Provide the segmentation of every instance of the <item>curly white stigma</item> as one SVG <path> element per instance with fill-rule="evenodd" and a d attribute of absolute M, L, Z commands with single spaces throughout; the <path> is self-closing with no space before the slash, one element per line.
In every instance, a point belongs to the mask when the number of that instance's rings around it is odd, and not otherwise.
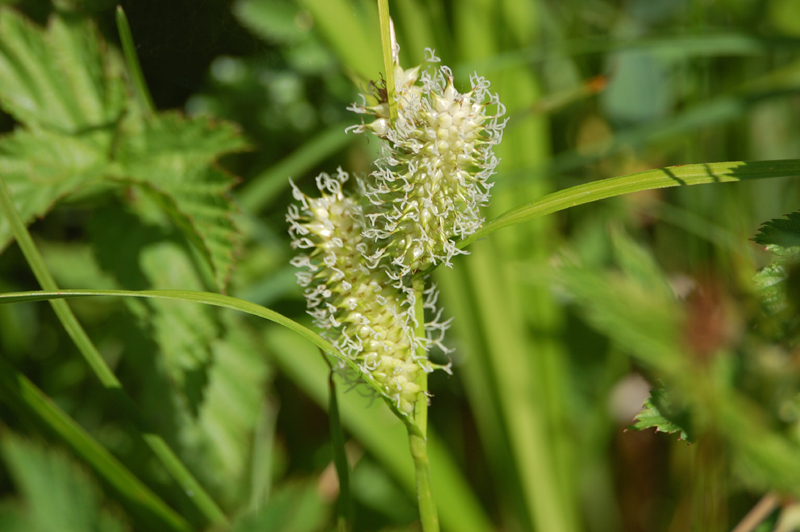
<path fill-rule="evenodd" d="M 392 126 L 388 102 L 382 101 L 377 106 L 351 105 L 350 110 L 376 117 L 373 122 L 350 128 L 357 132 L 369 131 L 385 141 L 384 156 L 376 163 L 377 169 L 362 183 L 368 203 L 363 210 L 369 224 L 363 235 L 378 244 L 373 260 L 387 260 L 396 265 L 404 276 L 440 262 L 450 265 L 450 258 L 461 252 L 452 237 L 467 238 L 484 223 L 479 209 L 488 204 L 491 185 L 488 181 L 499 161 L 492 152 L 493 146 L 500 142 L 505 121 L 500 119 L 506 112 L 496 95 L 489 93 L 489 82 L 475 74 L 471 79 L 471 91 L 461 95 L 454 87 L 452 72 L 446 67 L 421 71 L 419 66 L 405 71 L 397 65 L 394 73 L 398 116 Z M 488 107 L 493 107 L 494 114 L 486 115 Z M 430 62 L 438 61 L 431 52 Z"/>
<path fill-rule="evenodd" d="M 336 176 L 321 174 L 316 181 L 322 197 L 311 199 L 294 186 L 294 195 L 302 207 L 292 205 L 287 216 L 294 248 L 306 249 L 309 253 L 296 256 L 291 263 L 303 269 L 297 274 L 300 284 L 304 286 L 308 309 L 318 327 L 325 331 L 324 336 L 334 343 L 341 354 L 357 364 L 364 377 L 378 384 L 382 393 L 407 415 L 413 412 L 415 403 L 424 395 L 416 380 L 421 371 L 430 372 L 435 368 L 425 356 L 417 356 L 417 348 L 440 344 L 441 336 L 436 335 L 448 326 L 435 321 L 426 325 L 427 338 L 415 338 L 415 293 L 404 289 L 388 276 L 383 268 L 369 268 L 365 255 L 371 248 L 363 236 L 364 226 L 362 209 L 354 200 L 343 193 L 342 186 L 348 179 L 348 174 L 340 170 Z M 436 296 L 429 291 L 425 307 L 433 308 Z"/>

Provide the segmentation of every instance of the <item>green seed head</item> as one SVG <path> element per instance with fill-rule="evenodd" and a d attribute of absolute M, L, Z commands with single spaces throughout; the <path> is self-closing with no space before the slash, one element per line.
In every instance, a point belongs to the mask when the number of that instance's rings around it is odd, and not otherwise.
<path fill-rule="evenodd" d="M 390 123 L 388 103 L 383 102 L 376 106 L 354 105 L 349 109 L 376 117 L 372 123 L 353 127 L 356 132 L 371 132 L 386 142 L 383 157 L 376 163 L 377 169 L 362 182 L 368 204 L 363 208 L 368 225 L 363 235 L 378 244 L 374 258 L 392 262 L 404 276 L 442 261 L 449 266 L 451 257 L 461 252 L 450 238 L 464 238 L 475 232 L 483 222 L 479 209 L 488 204 L 490 185 L 488 181 L 499 161 L 491 150 L 501 139 L 505 122 L 499 119 L 505 112 L 497 97 L 489 92 L 489 84 L 484 78 L 472 76 L 470 92 L 461 95 L 454 87 L 452 73 L 447 67 L 421 71 L 419 66 L 405 71 L 397 65 L 394 72 L 398 115 L 394 124 Z M 490 106 L 495 114 L 485 114 Z M 439 61 L 431 54 L 431 61 Z"/>
<path fill-rule="evenodd" d="M 419 343 L 430 344 L 439 340 L 415 339 L 414 295 L 388 276 L 385 269 L 376 267 L 370 268 L 365 255 L 370 253 L 370 246 L 363 236 L 364 226 L 363 212 L 356 201 L 344 194 L 342 186 L 348 179 L 348 175 L 340 170 L 336 176 L 320 175 L 316 181 L 322 197 L 310 198 L 294 187 L 294 196 L 300 203 L 300 207 L 292 206 L 287 217 L 294 247 L 307 250 L 291 262 L 302 269 L 298 274 L 299 282 L 304 286 L 308 309 L 318 327 L 325 331 L 324 335 L 335 344 L 341 355 L 356 362 L 364 378 L 377 383 L 383 394 L 394 402 L 401 411 L 407 414 L 413 412 L 415 403 L 424 395 L 415 381 L 422 371 L 431 372 L 433 368 L 426 358 L 415 354 Z M 436 324 L 431 324 L 431 331 L 437 329 Z"/>

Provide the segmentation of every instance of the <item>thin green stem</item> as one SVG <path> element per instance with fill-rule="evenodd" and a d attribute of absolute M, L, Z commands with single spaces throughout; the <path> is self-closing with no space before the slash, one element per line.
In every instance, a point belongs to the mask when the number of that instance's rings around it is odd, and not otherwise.
<path fill-rule="evenodd" d="M 419 508 L 422 527 L 423 532 L 439 532 L 440 529 L 437 511 L 433 495 L 429 461 L 427 449 L 427 439 L 409 431 L 409 439 L 410 449 L 415 468 L 416 484 Z"/>
<path fill-rule="evenodd" d="M 146 114 L 150 115 L 154 114 L 156 110 L 155 105 L 143 75 L 139 60 L 135 50 L 135 46 L 129 24 L 126 16 L 122 7 L 118 5 L 116 12 L 116 22 L 124 56 L 137 98 Z"/>
<path fill-rule="evenodd" d="M 339 494 L 337 502 L 337 529 L 341 532 L 346 532 L 351 529 L 354 518 L 354 508 L 352 503 L 349 478 L 349 465 L 345 449 L 344 438 L 339 410 L 333 367 L 324 352 L 320 352 L 330 371 L 328 381 L 329 398 L 328 408 L 333 454 L 333 459 L 339 482 Z"/>
<path fill-rule="evenodd" d="M 381 39 L 386 87 L 390 118 L 392 125 L 397 118 L 397 107 L 394 77 L 394 70 L 393 49 L 394 41 L 392 37 L 391 20 L 389 12 L 388 0 L 378 0 L 378 7 L 381 35 Z"/>
<path fill-rule="evenodd" d="M 410 449 L 415 468 L 416 484 L 419 508 L 423 532 L 439 532 L 439 520 L 433 495 L 429 462 L 427 450 L 427 411 L 428 407 L 427 392 L 427 373 L 423 371 L 417 380 L 424 394 L 416 403 L 414 414 L 414 423 L 418 430 L 412 430 L 412 425 L 407 423 Z M 412 281 L 416 297 L 415 315 L 417 322 L 416 336 L 420 339 L 425 338 L 424 297 L 424 279 L 417 278 Z M 428 356 L 425 349 L 421 344 L 417 350 L 417 354 L 423 357 Z"/>
<path fill-rule="evenodd" d="M 251 302 L 230 296 L 209 292 L 178 290 L 142 290 L 138 291 L 116 290 L 63 289 L 55 291 L 38 291 L 7 293 L 0 294 L 0 304 L 42 301 L 101 296 L 146 298 L 191 302 L 235 310 L 273 321 L 291 330 L 329 354 L 346 364 L 355 372 L 360 373 L 360 368 L 353 360 L 344 356 L 330 343 L 314 332 L 292 320 L 270 309 Z M 365 383 L 381 396 L 392 412 L 406 423 L 411 425 L 411 430 L 419 431 L 418 427 L 403 413 L 398 408 L 395 402 L 383 395 L 383 390 L 374 380 L 364 379 Z"/>
<path fill-rule="evenodd" d="M 227 519 L 221 510 L 160 436 L 155 433 L 146 421 L 143 415 L 122 388 L 121 384 L 104 360 L 65 301 L 60 299 L 49 301 L 57 316 L 88 364 L 109 393 L 110 399 L 132 419 L 138 431 L 137 435 L 141 436 L 155 455 L 163 464 L 202 515 L 212 523 L 227 524 Z M 0 207 L 11 225 L 12 231 L 23 253 L 40 285 L 48 292 L 58 292 L 58 287 L 17 210 L 4 180 L 0 176 Z"/>

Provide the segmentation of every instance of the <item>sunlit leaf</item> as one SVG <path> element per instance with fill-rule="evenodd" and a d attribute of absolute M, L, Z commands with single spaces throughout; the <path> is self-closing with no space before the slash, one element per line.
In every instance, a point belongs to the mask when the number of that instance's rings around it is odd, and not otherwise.
<path fill-rule="evenodd" d="M 78 137 L 45 130 L 18 130 L 14 133 L 0 138 L 0 173 L 6 181 L 21 217 L 25 223 L 31 223 L 35 218 L 44 216 L 58 200 L 100 179 L 106 167 L 106 154 L 111 142 L 111 133 L 100 131 Z M 0 219 L 0 250 L 8 244 L 12 233 L 8 220 L 3 215 Z"/>
<path fill-rule="evenodd" d="M 40 29 L 10 8 L 3 8 L 0 13 L 0 107 L 29 127 L 50 129 L 68 133 L 77 133 L 111 125 L 119 118 L 125 99 L 125 91 L 122 79 L 122 63 L 118 55 L 108 50 L 93 25 L 88 19 L 68 16 L 52 16 L 45 30 Z"/>

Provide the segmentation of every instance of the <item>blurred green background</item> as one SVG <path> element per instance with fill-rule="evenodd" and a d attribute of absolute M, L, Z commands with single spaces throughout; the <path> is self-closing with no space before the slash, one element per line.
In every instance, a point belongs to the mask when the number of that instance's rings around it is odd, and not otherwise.
<path fill-rule="evenodd" d="M 673 349 L 703 367 L 722 350 L 729 382 L 763 408 L 765 423 L 795 439 L 800 359 L 788 335 L 750 335 L 759 320 L 750 280 L 772 257 L 752 240 L 761 223 L 800 208 L 797 178 L 643 192 L 581 207 L 495 233 L 434 275 L 447 316 L 455 318 L 446 342 L 452 347 L 453 376 L 438 372 L 431 377 L 431 462 L 443 529 L 450 531 L 627 531 L 728 530 L 775 484 L 739 469 L 736 446 L 712 422 L 696 421 L 702 438 L 691 446 L 672 435 L 627 430 L 652 385 L 677 378 L 678 390 L 692 386 L 647 360 L 649 345 L 634 335 L 660 334 L 645 318 L 673 308 L 688 320 L 663 333 L 685 339 Z M 509 116 L 487 219 L 550 192 L 586 182 L 672 164 L 800 158 L 800 0 L 391 0 L 403 65 L 419 65 L 428 46 L 452 69 L 463 92 L 474 70 L 491 81 Z M 241 209 L 236 221 L 244 236 L 227 293 L 267 306 L 307 325 L 301 290 L 295 285 L 285 214 L 291 199 L 288 177 L 308 190 L 319 171 L 369 172 L 378 143 L 343 131 L 360 118 L 344 109 L 382 69 L 376 4 L 368 0 L 303 0 L 171 1 L 122 1 L 155 106 L 235 122 L 251 148 L 222 158 L 219 164 L 241 180 L 231 193 Z M 336 491 L 328 429 L 326 368 L 315 348 L 284 329 L 238 314 L 180 303 L 87 299 L 70 303 L 89 335 L 150 422 L 235 522 L 235 530 L 306 531 L 333 529 Z M 217 290 L 192 244 L 148 196 L 121 186 L 93 188 L 67 197 L 29 228 L 59 286 L 70 288 L 173 288 Z M 46 303 L 0 305 L 0 357 L 30 379 L 155 492 L 201 530 L 206 526 L 145 446 L 123 429 L 130 420 L 106 401 L 103 390 Z M 20 411 L 0 402 L 0 530 L 81 530 L 23 517 L 60 508 L 52 493 L 80 491 L 55 481 L 37 485 L 31 478 L 73 479 L 114 526 L 90 515 L 95 530 L 149 529 L 99 481 L 52 436 Z M 356 508 L 355 530 L 418 530 L 412 468 L 403 429 L 382 404 L 353 389 L 340 396 Z M 111 48 L 118 47 L 113 2 L 102 0 L 0 1 L 42 25 L 55 12 L 93 20 Z M 18 247 L 10 244 L 0 254 L 0 289 L 5 292 L 39 288 Z M 623 282 L 640 263 L 648 266 L 640 300 Z M 619 326 L 603 306 L 616 297 L 632 318 Z M 0 114 L 0 130 L 9 134 L 17 124 L 10 115 Z M 583 264 L 568 276 L 557 273 L 564 264 Z M 660 300 L 659 282 L 679 297 Z M 53 463 L 50 474 L 25 468 Z M 580 291 L 595 281 L 610 290 Z"/>

